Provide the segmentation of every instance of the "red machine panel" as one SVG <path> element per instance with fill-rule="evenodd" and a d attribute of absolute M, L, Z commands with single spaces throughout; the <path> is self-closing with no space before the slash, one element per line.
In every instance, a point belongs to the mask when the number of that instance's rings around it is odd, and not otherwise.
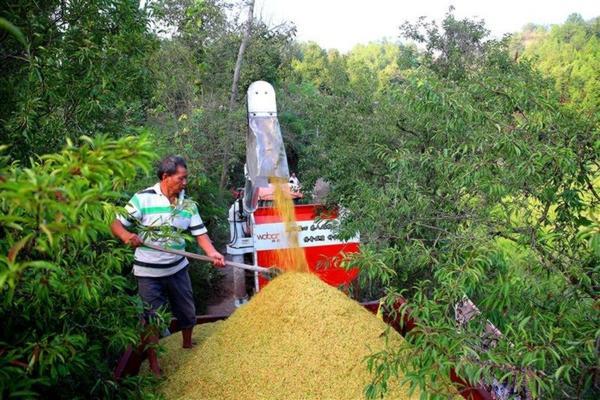
<path fill-rule="evenodd" d="M 327 210 L 319 205 L 295 205 L 295 212 L 296 220 L 299 230 L 298 234 L 299 246 L 303 249 L 310 270 L 317 275 L 325 282 L 333 286 L 342 286 L 347 285 L 357 277 L 358 269 L 346 270 L 338 266 L 344 253 L 354 253 L 359 251 L 359 240 L 358 236 L 347 241 L 342 241 L 334 234 L 334 227 L 339 223 L 337 210 Z M 275 264 L 277 250 L 289 247 L 285 233 L 285 227 L 275 209 L 268 207 L 256 209 L 254 216 L 253 233 L 258 265 L 267 266 Z M 258 284 L 262 287 L 268 282 L 260 277 Z"/>

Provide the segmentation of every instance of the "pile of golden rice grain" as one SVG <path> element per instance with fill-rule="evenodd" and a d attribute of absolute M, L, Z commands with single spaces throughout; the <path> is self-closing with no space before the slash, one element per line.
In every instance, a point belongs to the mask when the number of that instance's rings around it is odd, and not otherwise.
<path fill-rule="evenodd" d="M 395 331 L 387 330 L 385 324 L 343 293 L 319 280 L 316 276 L 308 273 L 288 272 L 276 278 L 248 303 L 239 309 L 227 321 L 197 326 L 193 332 L 198 344 L 191 350 L 181 349 L 181 336 L 177 334 L 161 340 L 167 352 L 160 358 L 165 378 L 160 389 L 167 399 L 352 399 L 363 399 L 365 386 L 372 380 L 366 364 L 365 357 L 384 348 L 386 339 L 395 346 L 403 345 L 403 339 Z M 386 399 L 419 399 L 418 390 L 409 396 L 404 388 L 393 385 Z"/>

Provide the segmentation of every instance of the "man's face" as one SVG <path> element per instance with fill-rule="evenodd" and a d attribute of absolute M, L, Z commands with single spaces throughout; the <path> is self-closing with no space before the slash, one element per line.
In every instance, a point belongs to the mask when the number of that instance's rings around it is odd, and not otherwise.
<path fill-rule="evenodd" d="M 178 166 L 175 174 L 168 176 L 164 175 L 163 181 L 166 186 L 167 190 L 171 193 L 177 195 L 186 187 L 187 183 L 187 168 L 180 166 Z"/>

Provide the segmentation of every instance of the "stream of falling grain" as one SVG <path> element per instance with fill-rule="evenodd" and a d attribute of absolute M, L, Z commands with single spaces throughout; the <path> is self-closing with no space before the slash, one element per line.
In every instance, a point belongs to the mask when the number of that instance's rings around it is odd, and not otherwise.
<path fill-rule="evenodd" d="M 276 250 L 276 260 L 275 265 L 284 271 L 309 272 L 308 266 L 304 251 L 299 245 L 298 238 L 298 234 L 299 228 L 296 222 L 294 204 L 290 192 L 287 180 L 283 178 L 271 178 L 271 182 L 274 188 L 274 208 L 284 224 L 285 232 L 288 242 L 288 248 Z"/>

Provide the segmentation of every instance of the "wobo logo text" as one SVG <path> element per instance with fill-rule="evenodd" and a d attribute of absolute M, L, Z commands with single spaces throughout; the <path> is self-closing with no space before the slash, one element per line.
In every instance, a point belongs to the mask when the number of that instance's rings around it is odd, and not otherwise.
<path fill-rule="evenodd" d="M 280 233 L 273 233 L 265 232 L 267 233 L 258 234 L 256 235 L 258 240 L 265 240 L 273 242 L 271 243 L 276 243 L 280 242 Z"/>

